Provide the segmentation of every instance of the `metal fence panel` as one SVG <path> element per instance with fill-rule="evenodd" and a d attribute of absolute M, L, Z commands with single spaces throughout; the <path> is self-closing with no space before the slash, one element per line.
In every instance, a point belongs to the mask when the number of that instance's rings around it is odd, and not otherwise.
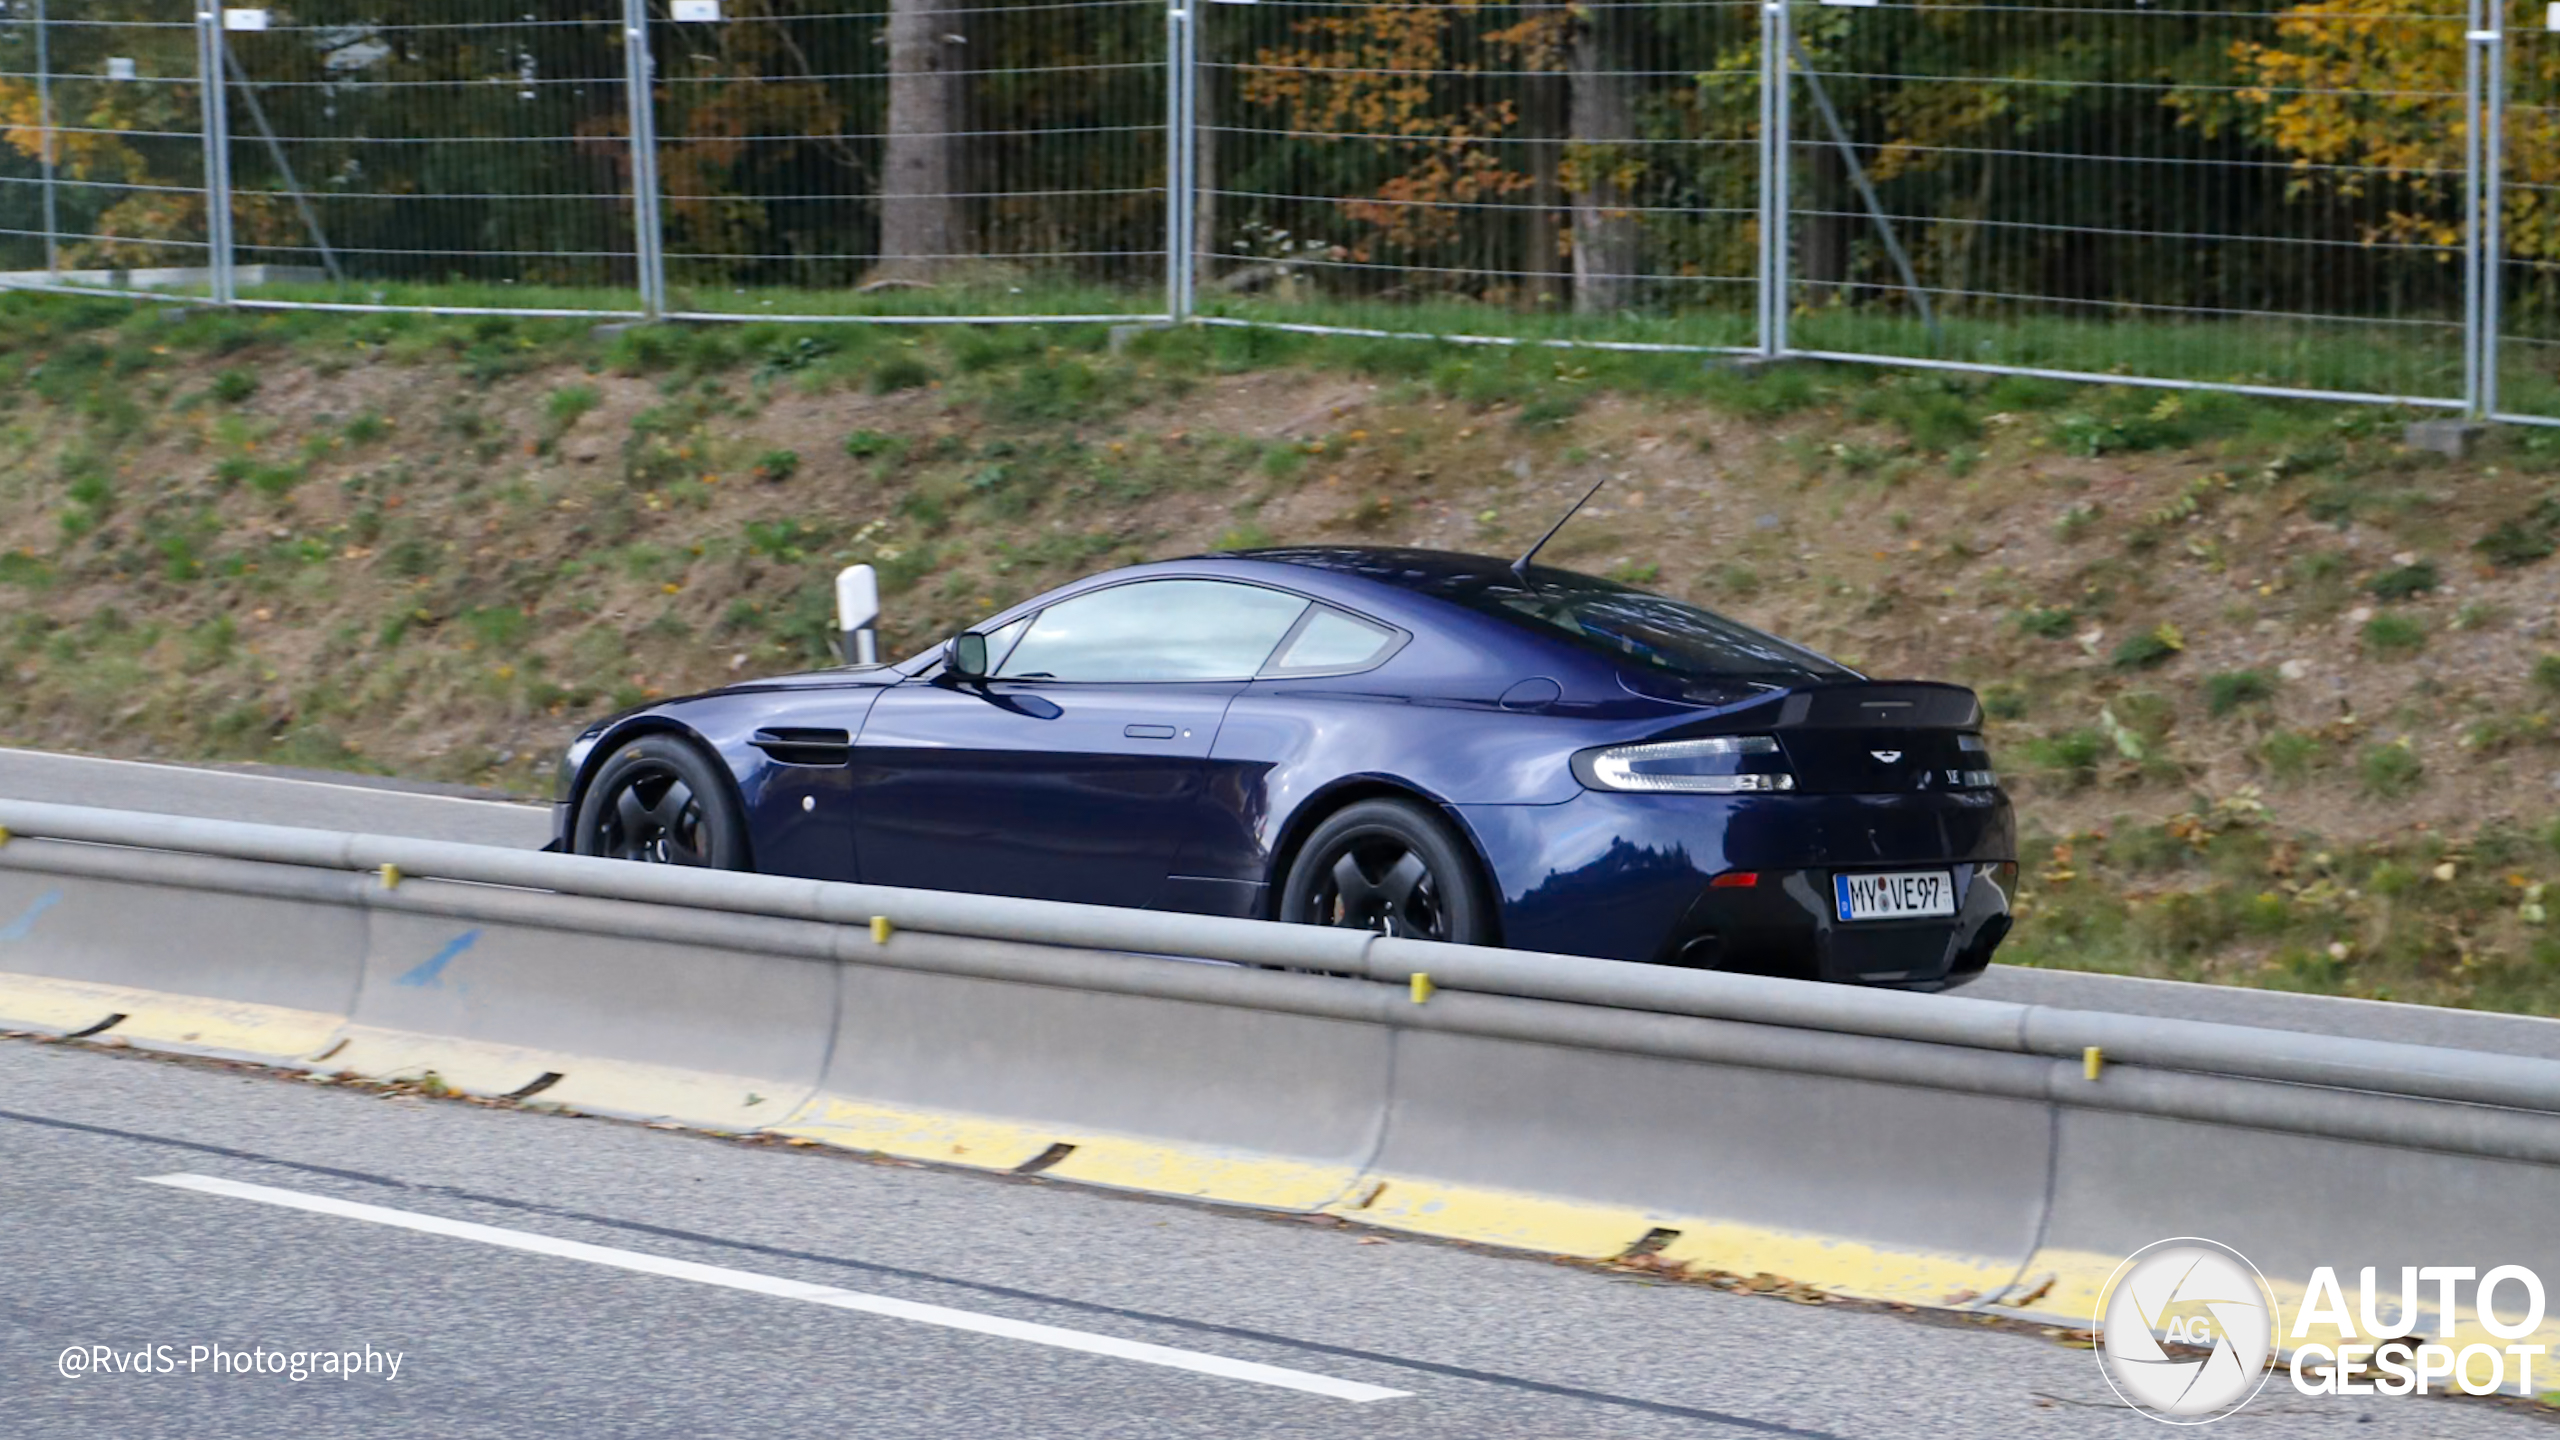
<path fill-rule="evenodd" d="M 1745 0 L 1508 4 L 1271 0 L 1205 5 L 1199 47 L 1199 193 L 1195 234 L 1201 313 L 1217 318 L 1366 331 L 1724 348 L 1756 345 L 1759 164 L 1758 6 Z"/>
<path fill-rule="evenodd" d="M 664 18 L 654 28 L 660 156 L 671 298 L 677 312 L 715 317 L 793 314 L 814 318 L 1159 317 L 1166 313 L 1168 197 L 1168 22 L 1164 0 L 1033 0 L 1012 4 L 943 0 L 731 0 L 699 20 Z"/>
<path fill-rule="evenodd" d="M 0 0 L 0 283 L 202 292 L 241 303 L 880 320 L 1171 319 L 1510 342 L 1743 351 L 2379 399 L 2560 420 L 2560 176 L 2545 132 L 2560 131 L 2560 53 L 2530 0 L 1483 0 L 410 0 L 305 0 L 288 8 L 193 7 L 184 0 Z"/>
<path fill-rule="evenodd" d="M 2503 418 L 2560 424 L 2560 35 L 2548 31 L 2542 11 L 2521 1 L 2508 7 L 2499 58 L 2502 86 L 2492 96 L 2501 102 L 2486 132 L 2497 148 L 2488 159 L 2494 183 L 2483 217 L 2495 226 L 2495 288 L 2487 300 L 2496 322 L 2491 373 L 2496 384 L 2490 407 Z"/>
<path fill-rule="evenodd" d="M 188 0 L 9 0 L 0 6 L 0 145 L 0 283 L 123 291 L 208 289 L 210 280 L 204 159 L 201 32 Z"/>
<path fill-rule="evenodd" d="M 1806 352 L 2381 396 L 2450 399 L 2463 394 L 2465 19 L 2440 0 L 2318 0 L 2289 8 L 2236 0 L 2109 4 L 1794 4 L 1792 343 Z M 1917 283 L 1891 260 L 1897 242 Z"/>
<path fill-rule="evenodd" d="M 620 0 L 555 0 L 537 9 L 511 0 L 441 0 L 431 7 L 369 0 L 306 0 L 289 11 L 261 12 L 265 28 L 221 31 L 229 79 L 227 111 L 235 257 L 241 267 L 273 267 L 246 292 L 263 300 L 632 313 L 641 302 Z"/>

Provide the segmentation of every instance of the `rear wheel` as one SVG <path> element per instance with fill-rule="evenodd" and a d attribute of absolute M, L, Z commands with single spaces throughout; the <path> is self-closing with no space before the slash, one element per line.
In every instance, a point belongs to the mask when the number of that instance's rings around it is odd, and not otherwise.
<path fill-rule="evenodd" d="M 1468 854 L 1446 825 L 1416 803 L 1381 798 L 1355 803 L 1323 821 L 1303 845 L 1284 884 L 1280 918 L 1288 922 L 1367 930 L 1386 935 L 1467 944 L 1485 944 L 1492 936 L 1491 907 Z"/>
<path fill-rule="evenodd" d="M 574 832 L 576 853 L 650 863 L 734 870 L 749 868 L 745 825 L 723 770 L 697 747 L 673 736 L 652 734 L 622 745 L 597 773 L 579 807 Z"/>

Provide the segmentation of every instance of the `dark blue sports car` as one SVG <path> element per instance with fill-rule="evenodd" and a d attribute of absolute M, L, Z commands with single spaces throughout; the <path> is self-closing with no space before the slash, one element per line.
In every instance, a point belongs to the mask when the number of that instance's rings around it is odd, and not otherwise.
<path fill-rule="evenodd" d="M 1365 928 L 1393 934 L 1639 961 L 1935 990 L 1977 976 L 2009 929 L 2016 827 L 1983 742 L 1977 697 L 1956 685 L 1871 681 L 1819 655 L 1693 605 L 1561 569 L 1444 552 L 1296 547 L 1214 555 L 1120 569 L 1048 592 L 908 661 L 750 682 L 615 717 L 579 736 L 563 763 L 554 843 L 578 853 L 873 883 Z"/>

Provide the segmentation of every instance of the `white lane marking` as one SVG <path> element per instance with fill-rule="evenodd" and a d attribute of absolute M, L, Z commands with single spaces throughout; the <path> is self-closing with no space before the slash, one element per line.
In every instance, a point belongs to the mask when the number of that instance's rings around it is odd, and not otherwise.
<path fill-rule="evenodd" d="M 1295 1370 L 671 1258 L 197 1174 L 183 1173 L 144 1178 L 150 1183 L 487 1244 L 493 1246 L 942 1327 L 1312 1393 L 1357 1403 L 1409 1397 L 1407 1392 Z"/>
<path fill-rule="evenodd" d="M 38 769 L 49 763 L 68 769 L 84 766 L 99 766 L 157 770 L 190 776 L 277 786 L 296 786 L 346 791 L 370 796 L 491 807 L 512 811 L 538 813 L 545 809 L 540 804 L 418 792 L 379 786 L 259 774 L 254 772 L 7 748 L 0 748 L 0 765 L 16 762 L 33 762 Z"/>

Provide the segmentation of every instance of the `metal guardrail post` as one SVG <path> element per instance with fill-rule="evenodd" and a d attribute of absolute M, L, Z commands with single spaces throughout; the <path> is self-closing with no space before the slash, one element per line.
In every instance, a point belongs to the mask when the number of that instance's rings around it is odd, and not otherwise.
<path fill-rule="evenodd" d="M 628 101 L 637 282 L 643 311 L 653 320 L 664 314 L 667 306 L 654 93 L 654 64 L 649 37 L 648 0 L 624 0 L 626 87 Z"/>
<path fill-rule="evenodd" d="M 237 301 L 232 216 L 224 20 L 219 4 L 208 4 L 198 12 L 199 48 L 198 77 L 202 106 L 204 188 L 206 195 L 206 239 L 213 302 L 227 306 Z"/>
<path fill-rule="evenodd" d="M 1760 214 L 1758 351 L 1764 359 L 1779 359 L 1788 352 L 1789 227 L 1791 154 L 1789 56 L 1792 40 L 1787 0 L 1764 0 L 1761 12 Z"/>
<path fill-rule="evenodd" d="M 1169 317 L 1177 324 L 1189 320 L 1196 305 L 1197 125 L 1197 21 L 1199 0 L 1169 0 L 1167 11 L 1167 305 Z"/>

